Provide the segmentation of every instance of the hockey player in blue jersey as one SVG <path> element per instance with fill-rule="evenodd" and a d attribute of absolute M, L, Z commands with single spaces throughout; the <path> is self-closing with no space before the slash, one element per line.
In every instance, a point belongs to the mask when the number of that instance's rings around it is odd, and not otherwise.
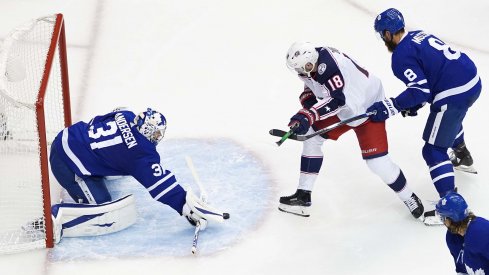
<path fill-rule="evenodd" d="M 178 213 L 186 217 L 192 225 L 209 220 L 221 222 L 225 217 L 222 212 L 212 208 L 193 194 L 183 189 L 172 172 L 164 168 L 160 162 L 160 157 L 155 146 L 163 139 L 167 125 L 165 117 L 160 113 L 149 108 L 138 115 L 126 110 L 117 110 L 94 118 L 88 123 L 81 121 L 61 131 L 54 140 L 51 149 L 50 158 L 51 170 L 57 180 L 73 199 L 75 203 L 62 203 L 52 207 L 56 241 L 62 236 L 88 236 L 104 234 L 124 229 L 134 223 L 137 218 L 132 195 L 114 201 L 105 184 L 105 176 L 132 176 L 143 185 L 154 199 L 173 208 Z M 86 224 L 88 220 L 105 226 L 94 227 Z"/>
<path fill-rule="evenodd" d="M 413 116 L 417 114 L 417 110 L 427 103 L 431 104 L 430 111 L 423 134 L 425 144 L 422 150 L 423 157 L 429 168 L 433 184 L 441 197 L 455 189 L 454 174 L 454 167 L 469 172 L 476 173 L 471 155 L 465 144 L 462 123 L 468 110 L 481 94 L 481 81 L 474 63 L 465 53 L 453 49 L 434 35 L 421 31 L 406 32 L 403 15 L 397 10 L 392 8 L 383 12 L 376 17 L 374 25 L 375 30 L 382 38 L 387 48 L 392 54 L 392 69 L 396 77 L 405 83 L 407 88 L 395 98 L 387 98 L 372 105 L 366 110 L 378 112 L 371 119 L 375 121 L 383 121 L 399 112 L 404 115 Z M 435 211 L 427 211 L 424 216 L 432 216 Z M 453 155 L 451 159 L 448 153 L 449 148 L 453 148 Z"/>
<path fill-rule="evenodd" d="M 457 274 L 473 274 L 478 275 L 489 274 L 489 221 L 481 217 L 475 216 L 473 212 L 469 211 L 467 203 L 462 196 L 455 192 L 451 192 L 440 199 L 436 205 L 436 211 L 441 216 L 445 226 L 448 228 L 446 235 L 446 242 L 450 252 L 454 259 Z"/>

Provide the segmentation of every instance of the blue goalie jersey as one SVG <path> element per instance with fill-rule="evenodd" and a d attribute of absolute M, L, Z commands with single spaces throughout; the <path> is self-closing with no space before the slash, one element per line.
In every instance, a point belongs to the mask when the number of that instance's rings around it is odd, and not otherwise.
<path fill-rule="evenodd" d="M 433 35 L 420 31 L 413 31 L 406 34 L 402 39 L 394 51 L 392 58 L 392 69 L 395 75 L 406 84 L 407 89 L 396 98 L 397 103 L 401 109 L 406 109 L 427 102 L 439 107 L 446 104 L 451 104 L 464 106 L 471 105 L 474 99 L 480 93 L 480 89 L 471 89 L 480 82 L 475 64 L 472 61 L 465 53 L 452 49 L 441 40 Z"/>
<path fill-rule="evenodd" d="M 446 241 L 451 254 L 453 256 L 457 272 L 471 274 L 489 274 L 489 221 L 481 217 L 477 217 L 471 221 L 464 236 L 447 232 Z"/>
<path fill-rule="evenodd" d="M 131 175 L 144 186 L 154 199 L 169 205 L 181 214 L 186 193 L 178 183 L 172 172 L 163 168 L 160 163 L 160 158 L 155 145 L 139 132 L 132 123 L 136 115 L 129 111 L 118 111 L 95 117 L 88 123 L 81 121 L 67 128 L 58 134 L 53 143 L 63 160 L 77 176 L 84 178 L 94 176 L 98 177 Z"/>

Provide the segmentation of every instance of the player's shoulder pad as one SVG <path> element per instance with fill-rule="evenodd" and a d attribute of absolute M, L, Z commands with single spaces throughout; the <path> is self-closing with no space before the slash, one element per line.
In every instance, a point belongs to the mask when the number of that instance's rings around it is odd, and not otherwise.
<path fill-rule="evenodd" d="M 336 60 L 333 55 L 333 52 L 341 53 L 339 51 L 333 48 L 327 48 L 323 47 L 318 49 L 319 55 L 318 60 L 318 64 L 316 81 L 322 84 L 327 82 L 328 79 L 337 74 L 341 74 L 339 67 Z"/>
<path fill-rule="evenodd" d="M 469 226 L 465 235 L 465 247 L 471 247 L 471 250 L 480 251 L 486 251 L 489 247 L 489 239 L 485 237 L 489 231 L 489 221 L 485 219 L 480 217 L 476 217 L 475 219 L 470 222 Z"/>

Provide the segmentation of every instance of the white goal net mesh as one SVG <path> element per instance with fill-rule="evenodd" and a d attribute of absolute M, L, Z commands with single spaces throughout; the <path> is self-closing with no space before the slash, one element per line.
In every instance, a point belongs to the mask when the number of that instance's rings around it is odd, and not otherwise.
<path fill-rule="evenodd" d="M 38 98 L 42 80 L 45 75 L 45 68 L 55 24 L 57 17 L 53 15 L 35 20 L 12 31 L 4 41 L 0 49 L 0 203 L 0 216 L 3 220 L 0 224 L 0 253 L 12 253 L 46 246 L 46 232 L 43 207 L 45 202 L 41 180 L 41 174 L 47 171 L 41 172 L 40 155 L 41 151 L 40 142 L 40 135 L 46 135 L 47 144 L 47 152 L 49 152 L 51 142 L 59 131 L 63 129 L 65 124 L 64 115 L 61 70 L 59 48 L 59 43 L 52 55 L 53 62 L 43 103 L 46 132 L 39 132 L 36 107 L 36 102 L 43 100 Z"/>

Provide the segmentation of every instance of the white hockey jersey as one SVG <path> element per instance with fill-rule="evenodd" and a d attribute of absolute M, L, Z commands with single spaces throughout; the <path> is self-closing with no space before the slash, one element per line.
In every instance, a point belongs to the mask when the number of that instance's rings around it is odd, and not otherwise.
<path fill-rule="evenodd" d="M 345 54 L 333 48 L 328 47 L 316 48 L 319 54 L 317 72 L 310 77 L 298 75 L 305 84 L 304 92 L 312 91 L 318 101 L 310 109 L 316 113 L 319 120 L 336 115 L 342 120 L 365 113 L 367 108 L 376 102 L 382 100 L 385 96 L 382 84 L 380 79 L 370 73 Z M 353 127 L 357 126 L 363 123 L 367 119 L 362 119 L 347 124 Z"/>

